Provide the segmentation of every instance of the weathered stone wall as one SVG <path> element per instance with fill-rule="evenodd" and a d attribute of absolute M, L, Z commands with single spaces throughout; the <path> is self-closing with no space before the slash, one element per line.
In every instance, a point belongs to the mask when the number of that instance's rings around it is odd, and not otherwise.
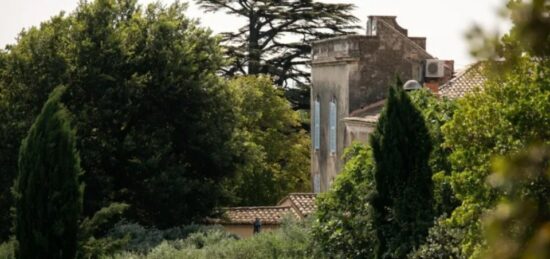
<path fill-rule="evenodd" d="M 312 145 L 311 158 L 312 181 L 315 185 L 317 176 L 320 180 L 320 191 L 326 191 L 331 183 L 343 166 L 342 156 L 344 149 L 350 142 L 351 136 L 356 136 L 363 139 L 364 132 L 353 133 L 353 129 L 347 129 L 343 119 L 349 116 L 353 111 L 364 107 L 386 98 L 390 84 L 394 83 L 398 75 L 404 82 L 410 79 L 421 80 L 423 61 L 433 57 L 425 51 L 426 39 L 417 37 L 410 38 L 407 34 L 407 30 L 399 26 L 393 16 L 372 16 L 369 23 L 375 26 L 373 34 L 368 36 L 358 35 L 344 36 L 320 41 L 313 43 L 312 58 L 312 81 L 311 102 L 312 106 L 318 97 L 321 105 L 320 122 L 320 150 L 315 150 Z M 329 135 L 329 102 L 334 96 L 337 100 L 337 154 L 331 154 L 328 147 Z M 314 132 L 313 111 L 312 107 L 312 132 Z"/>

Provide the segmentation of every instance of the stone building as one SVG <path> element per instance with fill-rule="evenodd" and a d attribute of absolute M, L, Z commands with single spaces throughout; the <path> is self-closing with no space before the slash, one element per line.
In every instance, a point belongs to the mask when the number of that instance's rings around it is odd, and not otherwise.
<path fill-rule="evenodd" d="M 312 214 L 316 208 L 315 201 L 316 195 L 312 193 L 291 193 L 280 201 L 277 205 L 273 206 L 230 207 L 221 209 L 221 217 L 217 218 L 208 218 L 206 223 L 220 225 L 227 231 L 243 238 L 249 237 L 253 235 L 254 224 L 257 218 L 261 223 L 261 231 L 271 231 L 280 227 L 286 217 L 300 220 L 305 218 Z"/>
<path fill-rule="evenodd" d="M 398 76 L 402 81 L 415 80 L 434 91 L 438 91 L 439 86 L 450 80 L 453 75 L 454 65 L 453 61 L 437 60 L 426 51 L 426 38 L 409 36 L 407 30 L 398 25 L 395 16 L 369 16 L 366 35 L 350 35 L 332 38 L 314 42 L 312 48 L 311 128 L 312 139 L 311 158 L 311 172 L 314 192 L 326 191 L 343 166 L 342 156 L 345 148 L 355 141 L 366 142 L 369 134 L 373 131 L 390 85 L 395 83 Z"/>

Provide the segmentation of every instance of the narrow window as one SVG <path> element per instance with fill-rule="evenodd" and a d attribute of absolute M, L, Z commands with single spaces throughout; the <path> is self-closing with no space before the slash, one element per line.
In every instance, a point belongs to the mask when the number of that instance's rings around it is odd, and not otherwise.
<path fill-rule="evenodd" d="M 314 114 L 313 118 L 314 122 L 314 131 L 313 135 L 314 141 L 314 146 L 315 150 L 319 150 L 320 146 L 320 106 L 319 97 L 317 97 L 314 104 Z"/>
<path fill-rule="evenodd" d="M 336 137 L 337 117 L 337 112 L 336 99 L 334 98 L 330 101 L 329 110 L 329 149 L 332 154 L 336 153 Z"/>
<path fill-rule="evenodd" d="M 319 174 L 315 174 L 314 177 L 314 193 L 320 193 L 320 176 Z"/>

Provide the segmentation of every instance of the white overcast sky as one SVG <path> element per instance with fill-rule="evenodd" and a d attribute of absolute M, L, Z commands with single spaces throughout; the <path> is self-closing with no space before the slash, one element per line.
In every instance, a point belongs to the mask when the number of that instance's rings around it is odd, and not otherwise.
<path fill-rule="evenodd" d="M 361 21 L 361 26 L 365 27 L 367 15 L 395 15 L 399 24 L 409 30 L 409 35 L 427 37 L 427 50 L 433 55 L 442 59 L 454 59 L 457 68 L 463 67 L 473 61 L 468 52 L 468 45 L 464 37 L 465 32 L 474 24 L 478 24 L 489 30 L 495 31 L 506 32 L 510 26 L 508 22 L 498 17 L 497 12 L 504 0 L 320 0 L 324 2 L 337 3 L 354 3 L 358 8 L 353 12 Z M 18 33 L 24 28 L 38 25 L 61 11 L 71 12 L 77 6 L 78 0 L 0 0 L 0 49 L 7 44 L 13 44 Z M 213 14 L 205 14 L 191 1 L 188 16 L 200 19 L 202 25 L 209 27 L 216 33 L 225 31 L 234 30 L 240 26 L 243 21 L 220 12 Z M 153 2 L 156 0 L 137 0 L 142 4 Z M 161 2 L 168 4 L 174 0 L 161 0 Z"/>

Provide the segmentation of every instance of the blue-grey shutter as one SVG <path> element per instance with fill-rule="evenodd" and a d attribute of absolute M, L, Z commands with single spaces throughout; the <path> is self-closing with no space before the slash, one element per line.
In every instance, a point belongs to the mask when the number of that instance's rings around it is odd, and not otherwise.
<path fill-rule="evenodd" d="M 315 174 L 314 177 L 314 193 L 320 193 L 320 176 L 319 174 Z"/>
<path fill-rule="evenodd" d="M 335 153 L 336 153 L 336 134 L 337 118 L 336 102 L 331 100 L 330 104 L 329 123 L 329 148 L 330 152 Z"/>
<path fill-rule="evenodd" d="M 316 101 L 315 99 L 314 110 L 314 146 L 315 150 L 318 150 L 320 147 L 320 103 L 318 99 Z"/>

